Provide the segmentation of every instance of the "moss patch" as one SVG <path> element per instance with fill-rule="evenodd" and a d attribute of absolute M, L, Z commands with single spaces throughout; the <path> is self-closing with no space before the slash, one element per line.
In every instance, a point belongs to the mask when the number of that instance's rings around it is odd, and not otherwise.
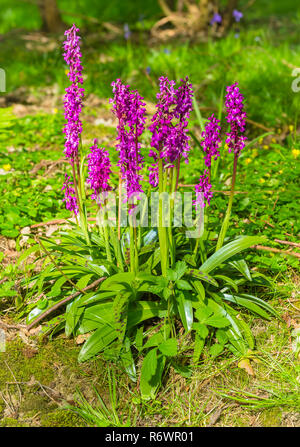
<path fill-rule="evenodd" d="M 48 414 L 44 414 L 41 418 L 41 425 L 44 427 L 67 427 L 84 426 L 86 425 L 80 417 L 71 411 L 67 410 L 58 410 Z"/>
<path fill-rule="evenodd" d="M 80 426 L 85 425 L 81 418 L 74 413 L 60 408 L 68 401 L 72 401 L 76 390 L 80 389 L 88 399 L 93 400 L 94 394 L 91 382 L 96 383 L 99 389 L 98 379 L 104 380 L 103 365 L 98 361 L 92 361 L 82 365 L 78 364 L 77 358 L 80 348 L 75 344 L 74 340 L 70 340 L 59 337 L 45 343 L 30 341 L 30 345 L 24 343 L 20 337 L 7 341 L 6 352 L 0 354 L 0 390 L 3 395 L 4 399 L 0 398 L 0 426 Z M 103 394 L 107 393 L 107 389 L 103 389 Z M 14 402 L 8 406 L 6 402 Z M 15 380 L 19 385 L 14 384 Z"/>

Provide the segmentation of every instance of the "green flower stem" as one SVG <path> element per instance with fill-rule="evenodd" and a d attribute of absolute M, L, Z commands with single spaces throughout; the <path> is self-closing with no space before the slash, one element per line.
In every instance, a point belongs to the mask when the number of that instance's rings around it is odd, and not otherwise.
<path fill-rule="evenodd" d="M 80 181 L 80 174 L 78 168 L 78 163 L 76 163 L 77 167 L 77 177 L 76 175 L 75 168 L 74 164 L 72 164 L 72 168 L 73 180 L 75 190 L 75 194 L 77 201 L 79 212 L 79 225 L 81 229 L 85 235 L 88 246 L 90 246 L 90 239 L 88 233 L 86 212 L 84 212 L 81 192 Z M 76 218 L 76 222 L 78 223 L 77 216 Z"/>
<path fill-rule="evenodd" d="M 140 224 L 138 228 L 137 246 L 137 250 L 140 250 L 142 243 L 142 236 L 143 232 L 142 227 L 144 221 L 145 215 L 147 211 L 148 207 L 148 200 L 145 200 L 143 208 L 141 214 L 140 220 Z M 151 185 L 150 185 L 148 193 L 148 196 L 150 196 L 151 190 Z M 147 225 L 148 227 L 148 224 Z"/>
<path fill-rule="evenodd" d="M 122 198 L 122 179 L 121 172 L 119 172 L 119 180 L 118 191 L 119 195 L 118 202 L 118 237 L 119 241 L 121 237 L 121 226 L 120 228 L 121 222 L 121 216 Z"/>
<path fill-rule="evenodd" d="M 176 247 L 174 241 L 172 226 L 172 225 L 174 218 L 174 195 L 177 189 L 179 172 L 180 161 L 178 159 L 178 163 L 176 169 L 175 167 L 170 169 L 170 186 L 169 184 L 171 196 L 170 201 L 170 220 L 168 230 L 169 243 L 170 249 L 171 263 L 172 267 L 175 263 L 176 257 Z"/>
<path fill-rule="evenodd" d="M 234 157 L 233 172 L 232 176 L 231 191 L 230 193 L 228 205 L 225 217 L 222 225 L 217 244 L 216 251 L 220 249 L 223 245 L 223 244 L 229 224 L 230 220 L 232 206 L 233 202 L 235 185 L 236 179 L 237 165 L 238 157 L 235 153 Z"/>
<path fill-rule="evenodd" d="M 134 232 L 134 228 L 132 224 L 133 223 L 131 217 L 130 218 L 130 258 L 130 271 L 132 272 L 136 272 L 136 264 L 135 247 Z"/>
<path fill-rule="evenodd" d="M 106 223 L 107 219 L 107 213 L 105 213 L 105 221 L 103 227 L 103 231 L 105 243 L 106 253 L 108 262 L 112 262 L 112 257 L 110 247 L 109 239 L 109 235 L 107 225 Z"/>
<path fill-rule="evenodd" d="M 83 167 L 82 148 L 82 142 L 80 136 L 80 158 L 79 157 L 77 153 L 75 161 L 72 165 L 73 181 L 74 181 L 75 193 L 78 205 L 80 218 L 79 220 L 81 228 L 86 238 L 87 244 L 90 248 L 91 245 L 88 231 L 87 220 L 87 216 L 86 209 L 83 204 L 83 201 L 86 199 L 84 187 L 84 178 L 81 171 L 80 166 L 80 159 L 82 159 L 82 165 Z M 76 164 L 77 176 L 75 170 L 75 165 Z"/>
<path fill-rule="evenodd" d="M 111 227 L 109 227 L 109 231 L 110 237 L 114 251 L 115 257 L 117 261 L 117 266 L 122 270 L 120 271 L 124 271 L 124 267 L 121 249 L 120 245 L 120 241 L 115 233 L 114 229 Z"/>
<path fill-rule="evenodd" d="M 138 254 L 137 237 L 137 229 L 135 225 L 133 229 L 134 233 L 134 245 L 135 263 L 135 271 L 138 272 L 139 270 L 139 263 Z"/>
<path fill-rule="evenodd" d="M 163 162 L 160 157 L 158 162 L 159 168 L 159 215 L 158 230 L 160 247 L 161 263 L 162 275 L 166 277 L 167 273 L 167 270 L 169 266 L 169 258 L 168 239 L 166 229 L 163 225 L 163 203 L 161 195 L 164 191 L 164 187 Z"/>
<path fill-rule="evenodd" d="M 196 242 L 193 254 L 195 260 L 197 257 L 199 247 L 200 249 L 200 258 L 202 264 L 205 260 L 206 260 L 204 242 L 203 240 L 205 223 L 204 221 L 205 217 L 205 207 L 203 210 L 203 220 L 201 224 L 200 232 L 200 236 L 196 239 Z M 195 224 L 198 225 L 198 222 Z"/>

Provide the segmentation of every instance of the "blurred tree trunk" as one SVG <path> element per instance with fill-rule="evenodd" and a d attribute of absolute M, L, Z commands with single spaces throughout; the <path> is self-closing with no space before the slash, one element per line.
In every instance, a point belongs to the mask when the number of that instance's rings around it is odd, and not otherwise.
<path fill-rule="evenodd" d="M 238 9 L 237 8 L 239 1 L 240 0 L 228 0 L 227 6 L 226 9 L 226 13 L 224 22 L 224 26 L 225 30 L 228 30 L 232 25 L 234 20 L 233 13 L 234 9 Z"/>
<path fill-rule="evenodd" d="M 42 29 L 47 32 L 54 33 L 63 31 L 66 27 L 61 18 L 60 12 L 59 12 L 56 0 L 40 0 L 39 5 L 40 11 L 43 23 L 42 25 Z"/>

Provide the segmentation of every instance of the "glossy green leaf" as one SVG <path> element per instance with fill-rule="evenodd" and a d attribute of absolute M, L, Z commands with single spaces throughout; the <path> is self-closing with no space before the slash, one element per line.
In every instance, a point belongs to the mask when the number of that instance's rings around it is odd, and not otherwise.
<path fill-rule="evenodd" d="M 196 333 L 195 338 L 195 342 L 193 356 L 193 363 L 197 363 L 199 360 L 205 344 L 205 339 L 200 336 L 200 335 Z"/>
<path fill-rule="evenodd" d="M 177 355 L 177 340 L 174 338 L 169 338 L 161 343 L 158 347 L 158 348 L 162 354 L 168 357 L 172 357 Z"/>
<path fill-rule="evenodd" d="M 226 284 L 227 284 L 237 292 L 238 292 L 238 287 L 235 281 L 227 276 L 223 275 L 215 275 L 214 277 L 221 280 Z"/>
<path fill-rule="evenodd" d="M 186 275 L 190 276 L 201 281 L 207 282 L 208 283 L 216 287 L 218 287 L 218 283 L 213 277 L 202 271 L 195 269 L 188 269 L 186 273 Z"/>
<path fill-rule="evenodd" d="M 180 293 L 176 293 L 176 301 L 178 305 L 178 309 L 180 317 L 186 332 L 188 332 L 191 330 L 193 322 L 193 312 L 192 301 L 183 293 L 185 292 L 178 292 Z"/>
<path fill-rule="evenodd" d="M 266 242 L 266 238 L 259 236 L 243 236 L 227 244 L 214 253 L 213 255 L 209 257 L 199 269 L 199 270 L 205 274 L 209 273 L 230 258 L 244 250 L 254 245 L 264 243 Z"/>
<path fill-rule="evenodd" d="M 153 349 L 147 353 L 143 361 L 141 372 L 140 381 L 140 388 L 142 399 L 147 400 L 154 399 L 158 388 L 161 382 L 163 372 L 165 363 L 165 358 L 162 354 L 157 356 L 157 349 Z M 156 358 L 156 368 L 153 374 L 153 361 L 155 365 L 154 355 Z M 149 373 L 151 370 L 151 376 Z"/>
<path fill-rule="evenodd" d="M 217 344 L 213 344 L 209 349 L 210 354 L 214 357 L 218 356 L 222 351 L 223 353 L 224 347 L 224 346 L 220 344 L 216 343 Z"/>
<path fill-rule="evenodd" d="M 128 317 L 128 321 L 127 323 L 128 329 L 133 327 L 141 322 L 150 318 L 157 317 L 163 318 L 167 314 L 167 310 L 164 303 L 160 303 L 148 301 L 137 301 L 129 305 Z"/>
<path fill-rule="evenodd" d="M 121 360 L 123 364 L 125 370 L 130 379 L 134 382 L 138 381 L 137 380 L 136 368 L 130 347 L 130 341 L 128 340 L 129 341 L 129 345 L 128 350 L 122 351 L 120 355 L 121 356 Z"/>
<path fill-rule="evenodd" d="M 239 260 L 237 261 L 233 261 L 229 263 L 229 264 L 241 273 L 247 280 L 252 281 L 252 279 L 250 271 L 248 266 L 245 260 Z"/>
<path fill-rule="evenodd" d="M 78 359 L 79 362 L 83 362 L 93 357 L 97 354 L 102 351 L 111 343 L 117 338 L 117 334 L 114 328 L 108 325 L 103 324 L 87 339 L 82 348 L 79 354 Z"/>
<path fill-rule="evenodd" d="M 250 300 L 245 297 L 223 293 L 223 296 L 225 300 L 229 301 L 238 305 L 246 308 L 251 311 L 268 320 L 270 320 L 270 317 L 265 310 L 264 310 L 259 306 Z"/>
<path fill-rule="evenodd" d="M 198 322 L 196 322 L 193 324 L 193 328 L 201 338 L 205 339 L 208 336 L 209 332 L 209 331 L 206 325 Z"/>
<path fill-rule="evenodd" d="M 201 324 L 205 325 L 209 325 L 215 327 L 220 328 L 228 326 L 228 320 L 224 314 L 220 309 L 212 309 L 212 308 L 208 306 L 204 307 L 204 306 L 198 308 L 195 313 L 196 318 L 198 319 Z"/>

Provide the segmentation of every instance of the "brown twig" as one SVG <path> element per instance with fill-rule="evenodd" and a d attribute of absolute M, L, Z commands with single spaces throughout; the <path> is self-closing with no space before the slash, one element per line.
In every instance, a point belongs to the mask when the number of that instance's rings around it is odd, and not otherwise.
<path fill-rule="evenodd" d="M 46 221 L 48 222 L 43 222 L 31 225 L 30 228 L 35 228 L 40 227 L 57 224 L 69 223 L 69 221 L 65 219 L 53 219 L 55 220 Z M 97 219 L 89 216 L 88 221 L 94 221 Z"/>
<path fill-rule="evenodd" d="M 26 325 L 18 324 L 9 324 L 4 322 L 0 320 L 0 326 L 1 326 L 7 329 L 22 329 L 26 328 Z"/>
<path fill-rule="evenodd" d="M 88 286 L 83 289 L 83 291 L 78 291 L 72 294 L 61 301 L 57 303 L 52 307 L 48 309 L 43 313 L 37 317 L 35 321 L 34 321 L 29 325 L 27 327 L 27 332 L 31 329 L 38 323 L 52 312 L 73 299 L 80 295 L 81 292 L 86 293 L 87 291 L 92 289 L 102 282 L 102 281 L 106 279 L 106 277 L 103 277 L 98 279 Z"/>
<path fill-rule="evenodd" d="M 300 258 L 300 253 L 286 251 L 270 247 L 259 245 L 255 245 L 250 248 L 252 248 L 260 250 L 270 251 L 270 252 L 282 254 L 289 255 L 295 257 Z"/>
<path fill-rule="evenodd" d="M 46 222 L 43 222 L 31 225 L 30 228 L 36 228 L 44 226 L 57 224 L 68 223 L 68 221 L 64 219 L 57 219 Z"/>
<path fill-rule="evenodd" d="M 283 240 L 275 239 L 275 242 L 282 244 L 293 246 L 298 247 L 300 248 L 300 243 L 297 243 Z"/>
<path fill-rule="evenodd" d="M 15 381 L 16 385 L 18 389 L 19 395 L 19 399 L 21 403 L 22 400 L 22 393 L 20 387 L 21 386 L 17 383 L 16 378 L 12 370 L 8 364 L 6 360 L 4 360 L 5 363 L 12 376 Z"/>

